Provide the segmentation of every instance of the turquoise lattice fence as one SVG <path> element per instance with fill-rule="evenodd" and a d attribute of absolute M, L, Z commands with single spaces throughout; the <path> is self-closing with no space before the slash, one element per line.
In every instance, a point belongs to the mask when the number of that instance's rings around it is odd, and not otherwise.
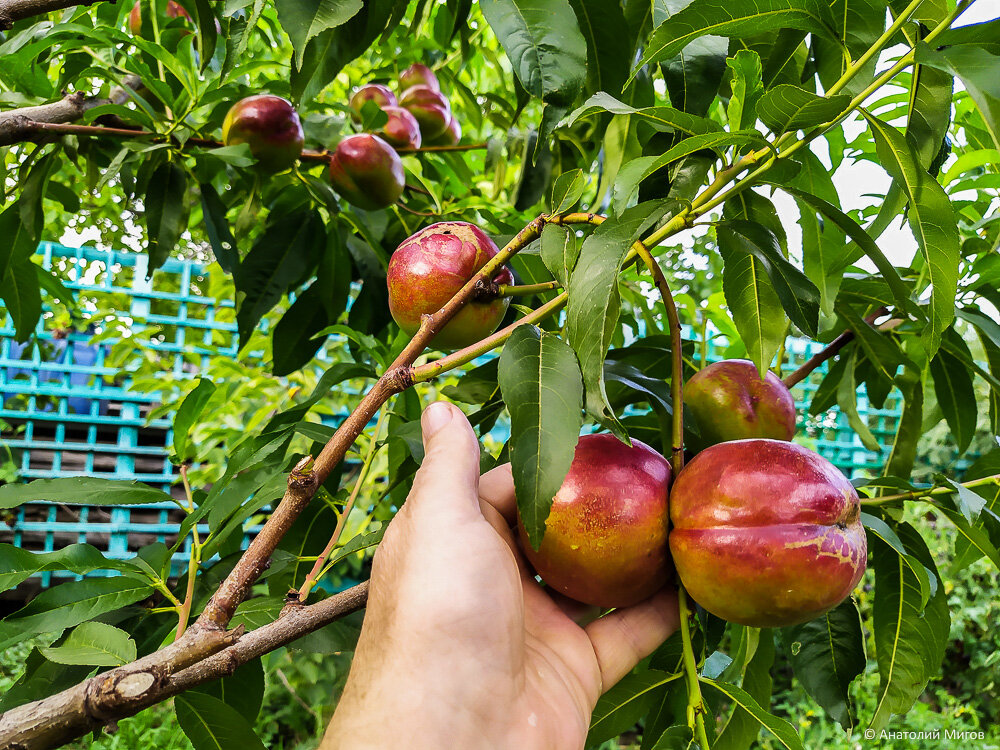
<path fill-rule="evenodd" d="M 148 419 L 149 412 L 160 403 L 160 393 L 132 391 L 127 373 L 107 365 L 111 342 L 92 343 L 93 332 L 55 329 L 51 320 L 44 320 L 37 331 L 39 346 L 27 349 L 13 340 L 13 329 L 6 319 L 0 326 L 0 378 L 2 443 L 14 453 L 19 480 L 83 475 L 145 482 L 173 492 L 175 468 L 167 458 L 172 440 L 169 418 Z M 133 329 L 157 325 L 160 332 L 148 345 L 170 363 L 165 379 L 195 377 L 209 356 L 237 355 L 238 343 L 231 301 L 211 298 L 205 267 L 197 262 L 171 259 L 148 282 L 145 256 L 132 253 L 68 247 L 46 242 L 39 247 L 43 267 L 57 270 L 85 307 L 107 309 Z M 44 552 L 78 541 L 93 544 L 113 558 L 129 558 L 137 548 L 155 541 L 172 543 L 183 515 L 172 503 L 128 507 L 68 506 L 38 502 L 19 508 L 0 525 L 0 540 Z M 885 457 L 867 450 L 836 409 L 816 418 L 801 418 L 801 437 L 850 476 L 877 470 Z M 893 436 L 900 411 L 895 395 L 890 396 L 883 409 L 871 408 L 862 390 L 859 394 L 859 412 L 883 445 Z M 788 369 L 794 368 L 822 347 L 811 342 L 790 338 L 787 344 Z M 805 406 L 822 378 L 823 367 L 793 390 L 801 408 Z M 721 359 L 722 351 L 710 342 L 709 359 Z M 188 550 L 180 550 L 174 563 L 186 562 Z M 244 546 L 258 529 L 245 529 Z M 52 574 L 45 573 L 40 583 L 48 585 Z"/>

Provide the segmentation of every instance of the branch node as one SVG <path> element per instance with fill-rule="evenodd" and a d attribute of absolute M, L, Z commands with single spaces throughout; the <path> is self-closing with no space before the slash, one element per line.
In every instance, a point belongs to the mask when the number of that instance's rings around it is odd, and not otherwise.
<path fill-rule="evenodd" d="M 494 280 L 479 279 L 474 286 L 473 301 L 482 302 L 491 301 L 500 298 L 500 285 Z"/>

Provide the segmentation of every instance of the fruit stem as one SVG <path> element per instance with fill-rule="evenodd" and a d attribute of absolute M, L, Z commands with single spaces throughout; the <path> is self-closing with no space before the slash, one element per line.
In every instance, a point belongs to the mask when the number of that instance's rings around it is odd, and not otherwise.
<path fill-rule="evenodd" d="M 469 362 L 496 348 L 507 340 L 516 328 L 522 325 L 536 323 L 557 312 L 567 302 L 568 294 L 564 292 L 522 318 L 478 342 L 432 362 L 417 366 L 412 368 L 411 375 L 413 383 L 426 382 L 444 373 Z"/>
<path fill-rule="evenodd" d="M 706 733 L 705 718 L 706 710 L 700 687 L 697 665 L 694 657 L 689 620 L 692 614 L 689 608 L 687 594 L 683 585 L 678 585 L 678 594 L 679 618 L 682 638 L 684 672 L 688 685 L 688 700 L 687 715 L 688 723 L 701 747 L 707 750 L 711 747 Z"/>
<path fill-rule="evenodd" d="M 187 628 L 194 599 L 194 586 L 201 553 L 201 546 L 197 523 L 191 527 L 192 539 L 189 555 L 185 596 L 184 600 L 177 609 L 178 621 L 175 639 L 179 639 L 184 633 Z M 196 510 L 191 486 L 188 478 L 187 465 L 182 463 L 179 470 L 185 493 L 187 504 L 187 512 L 192 513 Z"/>
<path fill-rule="evenodd" d="M 675 302 L 665 276 L 659 264 L 642 242 L 635 242 L 633 248 L 652 275 L 665 307 L 671 342 L 671 382 L 672 424 L 671 465 L 675 478 L 682 469 L 684 464 L 683 431 L 683 359 L 681 326 Z"/>
<path fill-rule="evenodd" d="M 377 452 L 378 441 L 387 409 L 381 409 L 360 471 L 356 480 L 350 496 L 339 516 L 334 530 L 327 544 L 297 592 L 293 591 L 289 593 L 301 604 L 306 600 L 312 588 L 320 578 L 323 567 L 337 545 L 342 534 L 348 517 L 353 509 L 361 488 L 366 480 L 374 458 Z"/>
<path fill-rule="evenodd" d="M 948 486 L 920 489 L 908 492 L 869 498 L 861 498 L 861 504 L 865 506 L 877 506 L 903 500 L 920 500 L 928 497 L 948 495 L 958 491 L 956 487 Z M 1000 473 L 962 483 L 958 486 L 969 489 L 994 484 L 1000 487 Z"/>

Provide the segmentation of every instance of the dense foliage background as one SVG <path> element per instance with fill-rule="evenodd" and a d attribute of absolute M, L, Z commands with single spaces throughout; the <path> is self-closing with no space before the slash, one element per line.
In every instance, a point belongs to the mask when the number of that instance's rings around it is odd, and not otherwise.
<path fill-rule="evenodd" d="M 837 407 L 869 448 L 880 444 L 857 410 L 858 387 L 874 405 L 902 398 L 903 414 L 884 469 L 856 480 L 871 497 L 932 484 L 953 493 L 866 507 L 872 566 L 855 597 L 807 627 L 756 631 L 699 614 L 694 644 L 701 674 L 729 692 L 706 688 L 713 747 L 854 747 L 866 730 L 980 729 L 995 742 L 1000 711 L 995 632 L 1000 536 L 997 484 L 958 490 L 953 482 L 1000 474 L 1000 252 L 1000 19 L 951 28 L 975 0 L 497 0 L 400 3 L 387 0 L 179 0 L 193 20 L 167 17 L 165 0 L 141 5 L 142 35 L 127 30 L 128 6 L 102 2 L 20 19 L 0 35 L 0 155 L 6 172 L 0 220 L 0 295 L 22 341 L 42 325 L 92 328 L 139 389 L 157 384 L 176 423 L 176 463 L 188 465 L 185 535 L 201 519 L 210 525 L 195 564 L 179 580 L 169 577 L 169 548 L 153 544 L 134 565 L 104 560 L 98 551 L 58 550 L 45 560 L 3 546 L 0 579 L 11 588 L 39 570 L 117 569 L 123 576 L 66 583 L 0 622 L 5 711 L 172 642 L 180 620 L 197 614 L 238 559 L 243 525 L 264 519 L 300 456 L 317 453 L 333 432 L 320 418 L 346 414 L 409 341 L 388 315 L 384 272 L 394 247 L 417 229 L 439 220 L 474 221 L 502 246 L 541 213 L 581 210 L 609 216 L 600 230 L 552 225 L 510 261 L 520 284 L 557 280 L 570 295 L 565 314 L 539 321 L 561 348 L 547 381 L 528 378 L 545 356 L 540 351 L 514 363 L 515 381 L 498 382 L 497 358 L 477 359 L 394 396 L 320 488 L 232 623 L 256 630 L 276 620 L 288 590 L 299 590 L 330 536 L 340 543 L 310 597 L 323 600 L 347 578 L 364 578 L 370 555 L 422 458 L 417 420 L 423 404 L 442 395 L 461 404 L 484 440 L 484 468 L 511 458 L 509 444 L 542 431 L 552 436 L 551 463 L 533 476 L 519 473 L 519 500 L 543 521 L 579 430 L 608 429 L 670 451 L 670 346 L 663 302 L 629 246 L 642 237 L 666 274 L 689 336 L 682 355 L 686 376 L 707 363 L 699 342 L 716 337 L 730 355 L 787 374 L 786 335 L 828 342 L 847 329 L 855 337 L 832 361 L 808 409 L 815 419 Z M 246 95 L 267 91 L 293 100 L 304 123 L 307 150 L 330 150 L 353 130 L 346 99 L 363 82 L 388 83 L 413 61 L 432 65 L 463 127 L 466 151 L 402 153 L 408 187 L 398 205 L 372 212 L 351 207 L 329 187 L 324 159 L 307 159 L 283 174 L 260 176 L 247 149 L 216 144 L 228 107 Z M 314 747 L 342 684 L 359 621 L 356 614 L 241 668 L 235 678 L 255 689 L 242 699 L 216 684 L 121 722 L 120 733 L 79 746 L 209 747 L 213 738 L 192 717 L 211 716 L 269 747 Z M 32 255 L 41 239 L 129 249 L 147 256 L 150 275 L 171 255 L 208 261 L 211 295 L 232 299 L 243 350 L 237 359 L 217 358 L 190 379 L 163 381 L 167 368 L 119 316 L 114 299 L 75 299 Z M 675 637 L 603 699 L 595 714 L 591 747 L 685 748 L 690 740 Z M 0 508 L 40 498 L 99 504 L 153 499 L 156 489 L 110 492 L 105 483 L 82 481 L 4 487 Z M 509 413 L 503 398 L 519 388 L 559 389 L 580 382 L 575 414 Z M 74 96 L 88 102 L 78 116 L 13 132 L 3 113 Z M 48 652 L 88 638 L 112 644 L 112 662 Z M 505 324 L 561 294 L 556 290 L 514 300 Z M 76 608 L 100 586 L 119 587 L 105 608 Z M 849 175 L 885 173 L 884 189 Z M 879 742 L 886 747 L 919 747 L 905 739 Z M 415 365 L 439 358 L 432 346 Z"/>

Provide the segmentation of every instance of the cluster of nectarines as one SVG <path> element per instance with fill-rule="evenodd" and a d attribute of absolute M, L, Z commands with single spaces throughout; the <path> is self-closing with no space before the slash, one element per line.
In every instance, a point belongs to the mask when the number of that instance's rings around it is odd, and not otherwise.
<path fill-rule="evenodd" d="M 569 472 L 555 497 L 540 546 L 533 549 L 522 523 L 518 531 L 525 556 L 548 587 L 581 602 L 606 608 L 630 606 L 652 595 L 677 575 L 693 599 L 711 613 L 730 621 L 758 627 L 778 627 L 807 621 L 831 609 L 851 593 L 866 568 L 867 548 L 858 495 L 846 477 L 823 457 L 791 441 L 796 429 L 795 403 L 787 387 L 770 371 L 762 379 L 755 365 L 746 360 L 728 360 L 705 366 L 684 385 L 684 409 L 700 436 L 692 445 L 698 452 L 676 478 L 664 457 L 636 439 L 629 445 L 606 433 L 580 436 Z M 387 279 L 391 315 L 405 332 L 415 333 L 423 315 L 438 311 L 497 251 L 496 245 L 477 227 L 460 221 L 431 225 L 402 242 L 390 260 Z M 434 338 L 435 345 L 446 349 L 470 345 L 494 331 L 505 313 L 507 299 L 472 300 Z M 511 284 L 511 271 L 501 267 L 493 277 L 498 284 Z"/>

